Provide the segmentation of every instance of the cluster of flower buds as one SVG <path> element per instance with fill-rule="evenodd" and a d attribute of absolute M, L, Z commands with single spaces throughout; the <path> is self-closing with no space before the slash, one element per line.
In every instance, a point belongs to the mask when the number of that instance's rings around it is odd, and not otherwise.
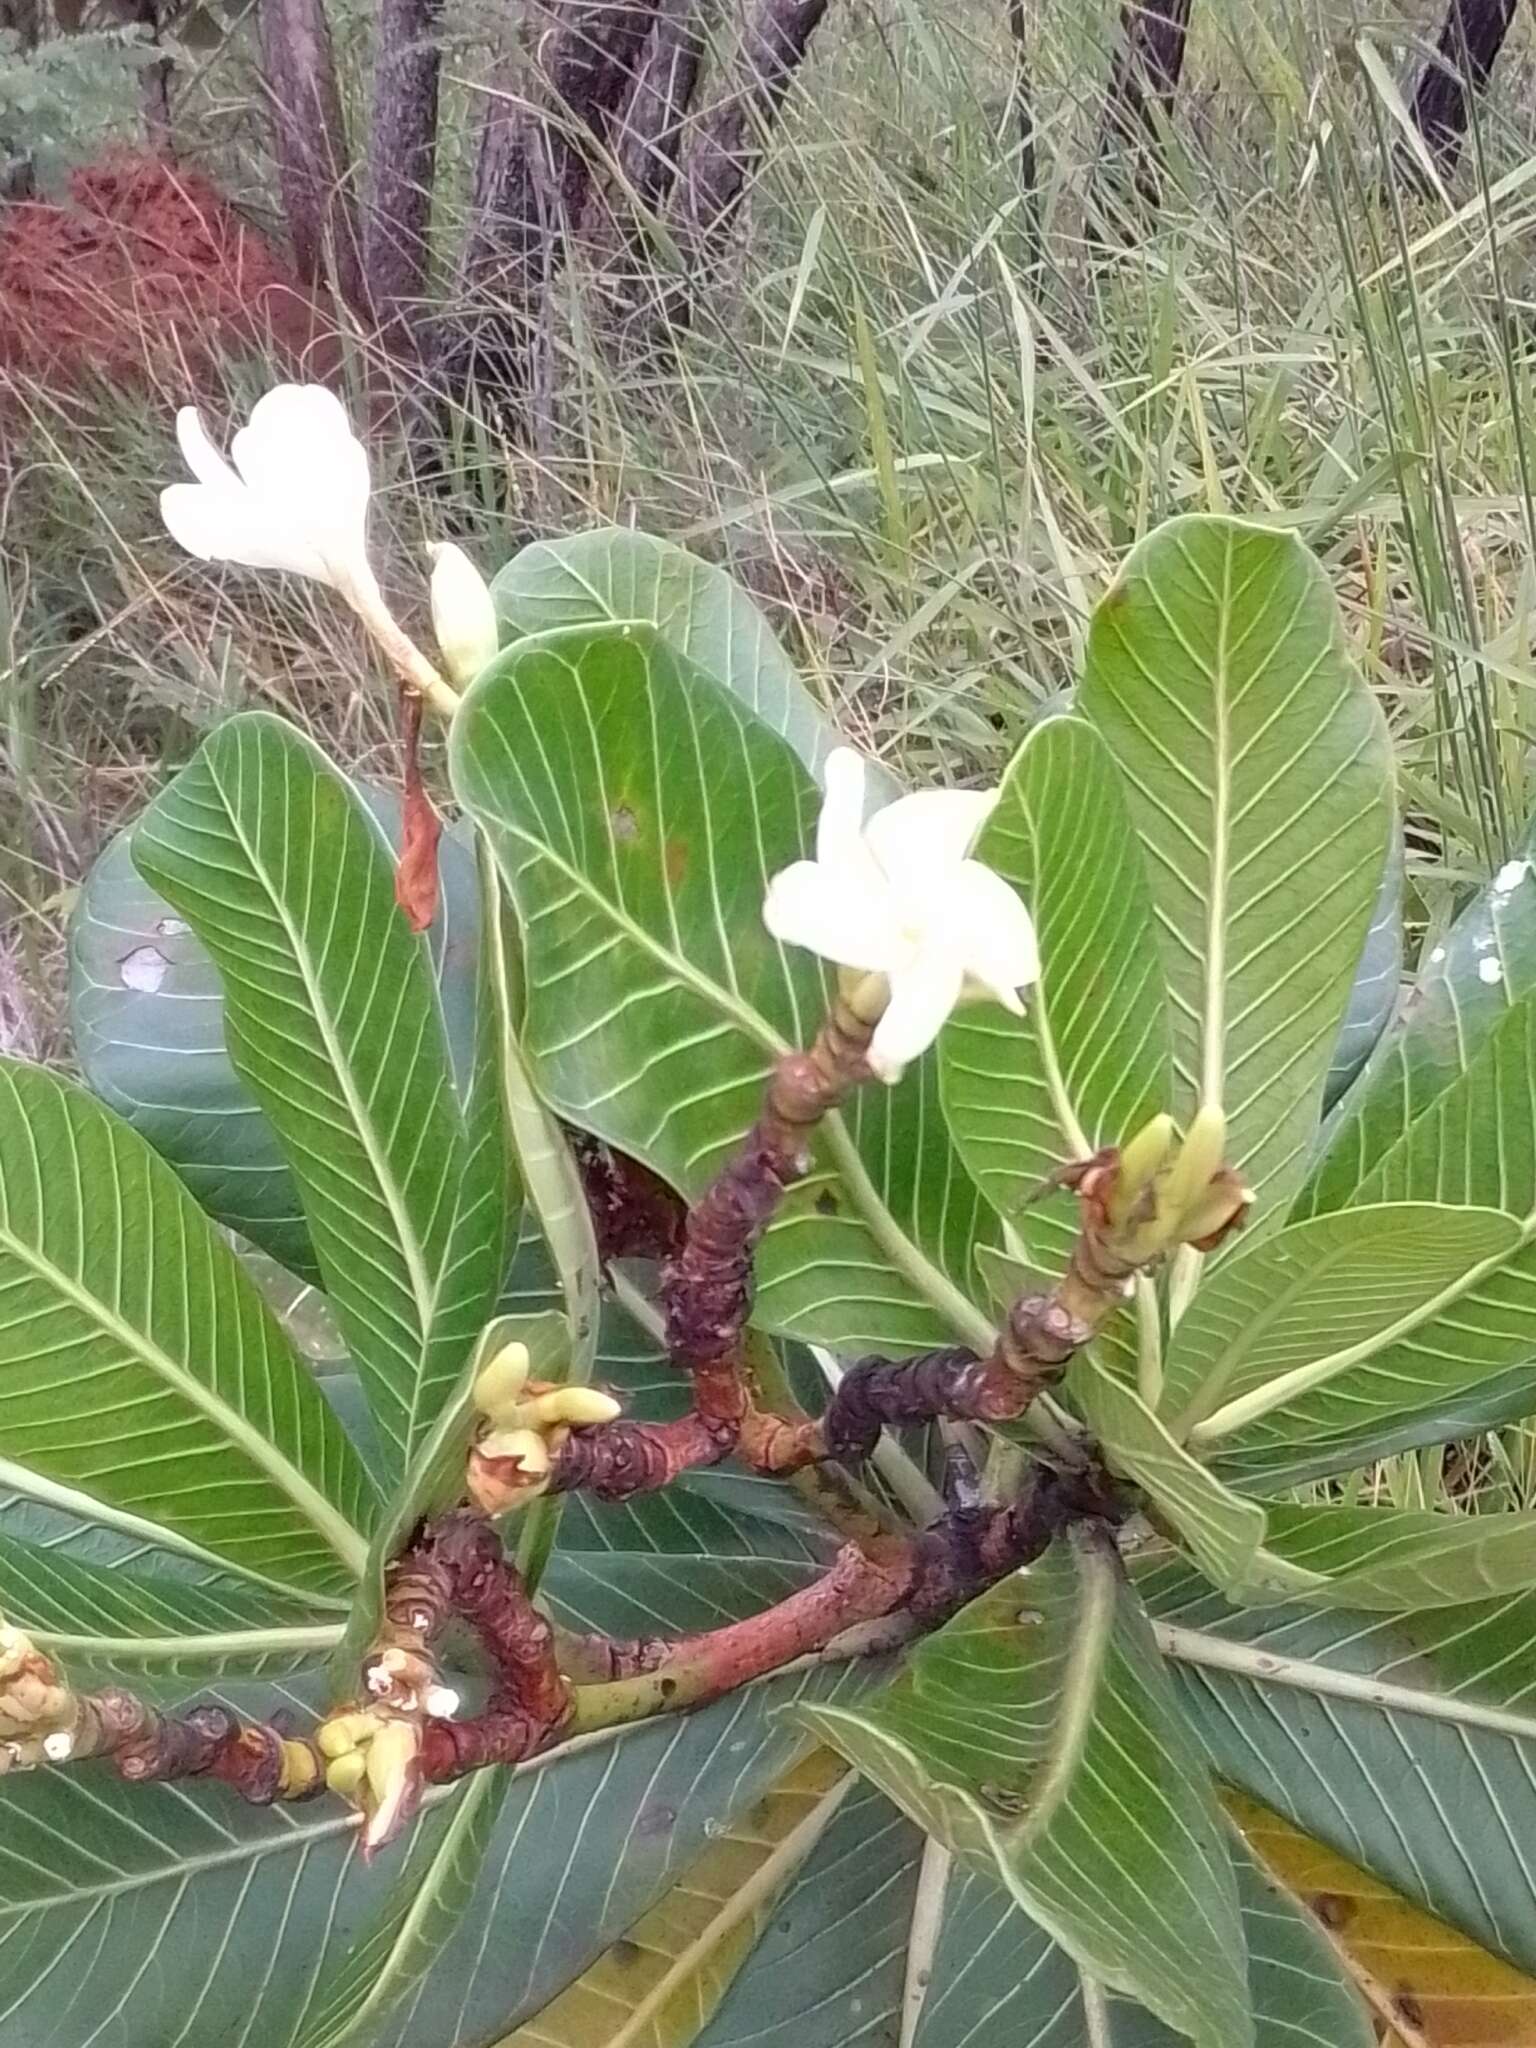
<path fill-rule="evenodd" d="M 531 1380 L 528 1348 L 514 1341 L 497 1352 L 480 1372 L 473 1390 L 473 1403 L 484 1424 L 469 1454 L 466 1484 L 471 1499 L 487 1514 L 500 1515 L 528 1504 L 548 1488 L 556 1454 L 571 1429 L 613 1423 L 622 1412 L 620 1404 L 610 1396 L 585 1386 L 566 1386 Z"/>
<path fill-rule="evenodd" d="M 50 1661 L 22 1630 L 0 1623 L 0 1776 L 13 1769 L 66 1760 L 73 1747 L 72 1731 L 79 1703 Z"/>
<path fill-rule="evenodd" d="M 416 1722 L 373 1710 L 337 1714 L 318 1725 L 315 1742 L 326 1762 L 326 1787 L 351 1802 L 364 1814 L 363 1850 L 366 1854 L 390 1841 L 414 1810 L 421 1794 L 421 1731 Z"/>
<path fill-rule="evenodd" d="M 1241 1221 L 1252 1200 L 1251 1192 L 1224 1162 L 1226 1119 L 1220 1108 L 1205 1105 L 1196 1112 L 1180 1144 L 1173 1119 L 1165 1114 L 1154 1117 L 1126 1143 L 1110 1163 L 1102 1198 L 1104 1215 L 1119 1254 L 1130 1264 L 1141 1266 L 1184 1243 L 1202 1251 L 1213 1249 Z"/>

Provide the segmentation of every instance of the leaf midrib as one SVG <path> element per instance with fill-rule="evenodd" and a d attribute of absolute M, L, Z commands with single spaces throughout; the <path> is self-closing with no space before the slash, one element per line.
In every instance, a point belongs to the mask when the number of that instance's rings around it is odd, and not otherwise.
<path fill-rule="evenodd" d="M 237 809 L 224 786 L 217 767 L 210 758 L 209 775 L 218 789 L 232 830 L 286 937 L 306 994 L 309 1014 L 319 1035 L 394 1228 L 397 1245 L 405 1265 L 418 1320 L 417 1366 L 408 1400 L 402 1403 L 407 1415 L 407 1444 L 413 1436 L 424 1358 L 436 1313 L 441 1274 L 433 1280 L 402 1190 L 397 1186 L 390 1162 L 352 1078 L 350 1064 L 335 1033 L 329 1011 L 313 973 L 307 945 L 303 943 L 267 867 L 246 834 Z M 244 1078 L 259 1087 L 258 1079 L 247 1070 Z"/>
<path fill-rule="evenodd" d="M 1019 1821 L 1004 1829 L 990 1828 L 1011 1859 L 1022 1857 L 1036 1846 L 1069 1797 L 1095 1720 L 1101 1682 L 1115 1626 L 1119 1592 L 1119 1562 L 1113 1549 L 1092 1532 L 1072 1536 L 1077 1559 L 1080 1600 L 1075 1627 L 1063 1667 L 1058 1710 L 1053 1720 L 1051 1745 L 1045 1761 L 1030 1783 L 1028 1810 Z"/>
<path fill-rule="evenodd" d="M 46 1286 L 51 1286 L 84 1316 L 213 1423 L 259 1469 L 272 1479 L 355 1577 L 363 1570 L 368 1548 L 360 1532 L 282 1455 L 277 1446 L 176 1362 L 168 1353 L 153 1345 L 97 1297 L 87 1292 L 62 1270 L 25 1243 L 8 1226 L 0 1225 L 0 1246 L 14 1255 Z"/>
<path fill-rule="evenodd" d="M 1381 1331 L 1337 1352 L 1283 1374 L 1222 1407 L 1189 1430 L 1187 1441 L 1191 1447 L 1213 1444 L 1381 1352 L 1446 1310 L 1536 1240 L 1536 1211 L 1521 1219 L 1510 1217 L 1519 1232 L 1514 1241 L 1487 1256 L 1431 1298 Z"/>
<path fill-rule="evenodd" d="M 116 1637 L 63 1633 L 29 1626 L 27 1634 L 38 1647 L 56 1655 L 108 1663 L 174 1662 L 178 1659 L 222 1657 L 259 1657 L 312 1649 L 318 1653 L 333 1647 L 342 1637 L 343 1627 L 338 1623 L 179 1636 L 134 1636 Z"/>

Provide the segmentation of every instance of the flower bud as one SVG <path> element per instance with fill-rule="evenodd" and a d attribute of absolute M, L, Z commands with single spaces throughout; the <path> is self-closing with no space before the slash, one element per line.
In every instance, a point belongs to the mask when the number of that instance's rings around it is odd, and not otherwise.
<path fill-rule="evenodd" d="M 497 654 L 499 643 L 498 624 L 490 589 L 466 554 L 451 542 L 432 547 L 433 565 L 430 582 L 431 609 L 435 636 L 451 681 L 466 684 Z"/>
<path fill-rule="evenodd" d="M 518 1406 L 526 1386 L 530 1365 L 528 1348 L 518 1341 L 503 1346 L 485 1365 L 475 1380 L 472 1396 L 475 1409 L 494 1423 L 506 1416 Z"/>
<path fill-rule="evenodd" d="M 577 1427 L 587 1427 L 610 1423 L 618 1419 L 622 1412 L 621 1404 L 611 1396 L 586 1386 L 562 1386 L 538 1393 L 520 1405 L 517 1421 L 541 1433 L 561 1424 Z"/>
<path fill-rule="evenodd" d="M 329 1790 L 341 1797 L 354 1800 L 364 1784 L 366 1776 L 366 1762 L 361 1750 L 351 1750 L 327 1762 L 326 1783 Z"/>
<path fill-rule="evenodd" d="M 1215 1105 L 1203 1105 L 1192 1119 L 1180 1150 L 1164 1180 L 1160 1202 L 1171 1237 L 1185 1238 L 1184 1215 L 1201 1205 L 1212 1179 L 1222 1167 L 1226 1136 L 1225 1113 Z"/>
<path fill-rule="evenodd" d="M 315 1731 L 315 1741 L 323 1756 L 334 1760 L 355 1752 L 370 1738 L 377 1724 L 375 1716 L 365 1712 L 335 1714 L 320 1723 Z"/>
<path fill-rule="evenodd" d="M 420 1734 L 413 1722 L 392 1720 L 381 1723 L 366 1749 L 364 1761 L 369 1815 L 361 1843 L 365 1855 L 391 1841 L 415 1810 L 421 1792 Z"/>
<path fill-rule="evenodd" d="M 1130 1138 L 1122 1148 L 1106 1203 L 1106 1211 L 1111 1224 L 1118 1226 L 1126 1220 L 1135 1206 L 1167 1164 L 1174 1144 L 1175 1130 L 1173 1119 L 1165 1113 L 1154 1117 Z"/>

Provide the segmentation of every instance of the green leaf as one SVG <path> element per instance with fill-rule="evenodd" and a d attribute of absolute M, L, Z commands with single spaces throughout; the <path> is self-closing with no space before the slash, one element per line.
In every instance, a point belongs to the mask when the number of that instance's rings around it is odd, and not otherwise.
<path fill-rule="evenodd" d="M 1391 820 L 1389 748 L 1380 710 L 1346 655 L 1336 604 L 1324 572 L 1294 535 L 1225 518 L 1192 516 L 1172 520 L 1134 550 L 1095 614 L 1077 708 L 1104 737 L 1122 775 L 1144 847 L 1172 1004 L 1178 1115 L 1186 1116 L 1200 1099 L 1223 1103 L 1229 1122 L 1229 1158 L 1276 1216 L 1303 1177 L 1331 1059 L 1380 883 Z"/>
<path fill-rule="evenodd" d="M 1145 1619 L 1123 1583 L 1112 1545 L 1081 1525 L 1027 1573 L 982 1596 L 912 1654 L 907 1670 L 885 1691 L 859 1706 L 802 1708 L 800 1717 L 940 1840 L 1001 1880 L 1014 1899 L 1102 1983 L 1133 1997 L 1206 2048 L 1233 2048 L 1252 2041 L 1235 1885 L 1210 1784 L 1182 1727 Z"/>
<path fill-rule="evenodd" d="M 1536 1776 L 1530 1767 L 1536 1736 L 1536 1599 L 1529 1595 L 1390 1618 L 1300 1603 L 1257 1610 L 1235 1610 L 1181 1565 L 1138 1569 L 1136 1583 L 1153 1615 L 1158 1641 L 1176 1669 L 1185 1721 L 1217 1773 L 1518 1967 L 1536 1968 Z"/>
<path fill-rule="evenodd" d="M 1403 1612 L 1468 1604 L 1529 1589 L 1536 1581 L 1536 1514 L 1512 1511 L 1462 1514 L 1384 1508 L 1279 1502 L 1268 1504 L 1268 1545 L 1281 1560 L 1330 1582 L 1308 1596 L 1361 1609 Z"/>
<path fill-rule="evenodd" d="M 338 2048 L 361 2039 L 421 1983 L 451 1937 L 480 1880 L 500 1813 L 513 1784 L 510 1771 L 485 1770 L 455 1789 L 439 1811 L 429 1814 L 410 1839 L 404 1866 L 396 1870 L 390 1894 L 366 1935 L 355 1942 L 337 1968 L 318 1979 L 315 1997 L 293 2039 L 292 2048 Z"/>
<path fill-rule="evenodd" d="M 859 1784 L 850 1792 L 780 1901 L 765 1932 L 698 2041 L 697 2048 L 888 2048 L 900 2038 L 902 2002 L 922 1842 L 920 1835 L 874 1787 Z"/>
<path fill-rule="evenodd" d="M 392 863 L 381 836 L 345 782 L 310 741 L 268 714 L 254 713 L 222 724 L 139 822 L 132 845 L 140 870 L 191 923 L 218 964 L 224 989 L 226 1038 L 232 1063 L 273 1123 L 301 1189 L 326 1291 L 392 1457 L 402 1460 L 430 1427 L 492 1305 L 501 1276 L 499 1234 L 480 1213 L 484 1190 L 472 1185 L 474 1157 L 456 1099 L 440 1004 L 423 940 L 411 933 L 394 902 Z"/>
<path fill-rule="evenodd" d="M 1444 1207 L 1430 1201 L 1391 1201 L 1294 1224 L 1231 1255 L 1207 1281 L 1177 1327 L 1165 1359 L 1161 1408 L 1176 1436 L 1204 1447 L 1231 1436 L 1254 1416 L 1287 1409 L 1295 1398 L 1339 1380 L 1464 1295 L 1482 1270 L 1497 1267 L 1522 1241 L 1521 1225 L 1498 1208 Z M 1353 1397 L 1353 1379 L 1340 1398 Z"/>
<path fill-rule="evenodd" d="M 363 1472 L 343 1432 L 237 1260 L 169 1168 L 134 1133 L 85 1092 L 36 1068 L 0 1060 L 0 1437 L 8 1462 L 78 1496 L 98 1496 L 111 1507 L 166 1529 L 252 1578 L 283 1589 L 335 1593 L 349 1586 L 361 1566 L 373 1504 Z"/>
<path fill-rule="evenodd" d="M 1065 1952 L 1015 1908 L 996 1881 L 978 1870 L 958 1876 L 947 1904 L 911 2048 L 983 2048 L 994 2041 L 1012 2048 L 1084 2048 L 1085 2021 L 1077 1973 Z M 1373 2048 L 1376 2033 L 1364 2006 L 1344 1976 L 1327 1942 L 1306 1913 L 1268 1880 L 1244 1845 L 1227 1839 L 1236 1871 L 1256 2048 Z M 1110 1998 L 1103 2048 L 1175 2048 L 1184 2038 L 1143 2010 Z"/>
<path fill-rule="evenodd" d="M 646 621 L 685 659 L 735 695 L 759 721 L 783 737 L 814 774 L 840 736 L 806 687 L 756 604 L 728 574 L 673 543 L 625 528 L 612 527 L 528 545 L 498 572 L 491 585 L 499 619 L 512 636 L 534 635 L 565 627 Z M 897 794 L 894 782 L 881 795 Z"/>
<path fill-rule="evenodd" d="M 1333 1050 L 1323 1097 L 1323 1108 L 1330 1111 L 1357 1078 L 1389 1028 L 1398 1000 L 1403 969 L 1403 905 L 1406 865 L 1401 833 L 1393 832 L 1378 898 L 1371 918 L 1342 1023 Z"/>
<path fill-rule="evenodd" d="M 1297 1216 L 1325 1213 L 1349 1204 L 1384 1156 L 1481 1052 L 1491 1034 L 1512 1007 L 1524 1007 L 1536 993 L 1536 885 L 1529 858 L 1533 844 L 1528 840 L 1524 858 L 1510 862 L 1459 916 L 1446 938 L 1429 952 L 1401 1012 L 1401 1023 L 1382 1042 L 1332 1133 L 1324 1156 L 1296 1202 Z"/>
<path fill-rule="evenodd" d="M 294 1272 L 316 1282 L 319 1278 L 301 1202 L 276 1132 L 231 1064 L 225 1046 L 222 987 L 213 961 L 186 921 L 136 872 L 127 830 L 112 838 L 88 874 L 70 925 L 70 1019 L 75 1050 L 84 1080 L 172 1165 L 204 1209 Z M 471 1066 L 474 1025 L 473 963 L 478 950 L 473 865 L 461 836 L 450 830 L 440 844 L 441 906 L 427 937 L 442 996 L 449 1041 L 461 1072 Z M 394 845 L 399 843 L 399 803 L 391 792 L 363 783 L 357 790 Z"/>
<path fill-rule="evenodd" d="M 382 1934 L 376 1956 L 403 1997 L 387 2019 L 378 2004 L 367 2015 L 381 2043 L 477 2048 L 545 2003 L 643 1913 L 779 1777 L 803 1741 L 777 1711 L 802 1696 L 821 1697 L 868 1682 L 860 1667 L 842 1665 L 763 1682 L 689 1715 L 636 1725 L 603 1742 L 556 1751 L 514 1772 L 478 1879 L 424 1978 L 408 1981 L 442 1929 L 434 1898 L 411 1927 L 394 1922 L 403 1847 L 365 1867 L 355 1855 L 355 1814 L 332 1799 L 284 1809 L 248 1808 L 218 1785 L 127 1785 L 99 1764 L 0 1780 L 0 2048 L 32 2048 L 43 2039 L 144 2044 L 235 2042 L 293 2048 L 304 2026 L 316 2023 L 354 1941 Z M 686 1590 L 676 1559 L 651 1589 L 666 1625 L 683 1627 L 730 1596 L 724 1581 L 702 1605 Z M 247 1714 L 308 1713 L 302 1696 L 274 1687 L 220 1695 Z M 427 1844 L 417 1853 L 433 1868 L 454 1794 L 429 1794 Z M 603 1605 L 586 1587 L 557 1611 L 578 1623 Z M 729 1602 L 733 1618 L 752 1611 L 760 1590 L 752 1585 Z"/>
<path fill-rule="evenodd" d="M 76 1686 L 152 1682 L 159 1696 L 225 1678 L 280 1676 L 319 1664 L 342 1633 L 334 1615 L 318 1621 L 314 1610 L 238 1580 L 173 1576 L 127 1565 L 112 1568 L 0 1531 L 0 1616 L 27 1629 L 41 1648 L 61 1660 Z"/>
<path fill-rule="evenodd" d="M 644 627 L 556 633 L 516 645 L 477 680 L 454 723 L 450 760 L 458 798 L 489 836 L 523 928 L 527 989 L 524 1043 L 539 1091 L 556 1111 L 648 1164 L 693 1197 L 752 1124 L 773 1059 L 815 1035 L 828 995 L 818 963 L 779 948 L 761 924 L 767 878 L 800 855 L 810 836 L 814 789 L 790 752 Z M 966 1296 L 978 1203 L 937 1115 L 931 1057 L 896 1091 L 866 1091 L 820 1128 L 812 1171 L 793 1191 L 758 1255 L 757 1312 L 763 1323 L 851 1350 L 986 1340 L 988 1322 Z"/>
<path fill-rule="evenodd" d="M 1104 1366 L 1090 1351 L 1075 1360 L 1067 1386 L 1074 1403 L 1098 1439 L 1109 1467 L 1142 1487 L 1151 1506 L 1207 1576 L 1230 1593 L 1247 1593 L 1259 1572 L 1266 1520 L 1265 1507 L 1234 1494 L 1185 1451 L 1133 1389 Z M 1293 1575 L 1283 1590 L 1297 1590 Z"/>
<path fill-rule="evenodd" d="M 1389 1441 L 1441 1441 L 1489 1418 L 1532 1410 L 1536 1396 L 1519 1397 L 1506 1376 L 1536 1354 L 1536 1001 L 1509 1009 L 1458 1078 L 1441 1091 L 1378 1162 L 1355 1196 L 1360 1205 L 1404 1203 L 1482 1204 L 1519 1218 L 1517 1237 L 1504 1255 L 1474 1266 L 1440 1298 L 1412 1302 L 1401 1326 L 1378 1333 L 1369 1358 L 1337 1376 L 1333 1369 L 1347 1353 L 1295 1361 L 1294 1375 L 1253 1397 L 1266 1410 L 1272 1391 L 1284 1391 L 1284 1405 L 1231 1426 L 1247 1412 L 1229 1405 L 1220 1449 L 1224 1475 L 1273 1487 L 1288 1483 L 1275 1475 L 1298 1466 L 1334 1471 L 1383 1455 Z M 1331 1225 L 1346 1237 L 1366 1206 L 1331 1213 L 1295 1228 L 1320 1230 Z M 1458 1210 L 1448 1207 L 1439 1212 L 1448 1234 Z"/>
<path fill-rule="evenodd" d="M 844 1763 L 819 1749 L 797 1763 L 733 1828 L 718 1837 L 684 1876 L 591 1967 L 553 2002 L 497 2044 L 497 2048 L 687 2048 L 698 2041 L 799 1867 L 824 1835 L 856 1780 Z"/>
<path fill-rule="evenodd" d="M 1021 1207 L 1055 1168 L 1127 1138 L 1171 1100 L 1169 1013 L 1143 861 L 1114 764 L 1094 728 L 1066 715 L 1036 728 L 1025 740 L 1003 779 L 998 805 L 983 830 L 975 854 L 1017 888 L 1035 918 L 1042 975 L 1022 1019 L 991 1003 L 958 1010 L 939 1043 L 944 1111 L 961 1156 L 994 1208 L 1018 1229 L 1027 1253 L 1042 1270 L 1061 1263 L 1077 1225 L 1049 1203 Z"/>

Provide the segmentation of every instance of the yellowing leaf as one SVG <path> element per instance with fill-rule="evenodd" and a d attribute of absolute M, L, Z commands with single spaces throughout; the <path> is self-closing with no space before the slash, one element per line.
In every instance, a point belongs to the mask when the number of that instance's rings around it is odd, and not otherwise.
<path fill-rule="evenodd" d="M 1385 2027 L 1383 2048 L 1528 2048 L 1536 2039 L 1536 1981 L 1494 1956 L 1454 1928 L 1413 1905 L 1374 1876 L 1292 1826 L 1255 1800 L 1228 1790 L 1223 1802 L 1266 1869 L 1314 1913 Z"/>
<path fill-rule="evenodd" d="M 680 1880 L 576 1981 L 534 2017 L 498 2044 L 498 2048 L 685 2048 L 701 2034 L 762 1932 L 767 1915 L 826 1827 L 854 1780 L 841 1758 L 817 1748 L 790 1770 L 764 1798 L 709 1848 Z"/>

